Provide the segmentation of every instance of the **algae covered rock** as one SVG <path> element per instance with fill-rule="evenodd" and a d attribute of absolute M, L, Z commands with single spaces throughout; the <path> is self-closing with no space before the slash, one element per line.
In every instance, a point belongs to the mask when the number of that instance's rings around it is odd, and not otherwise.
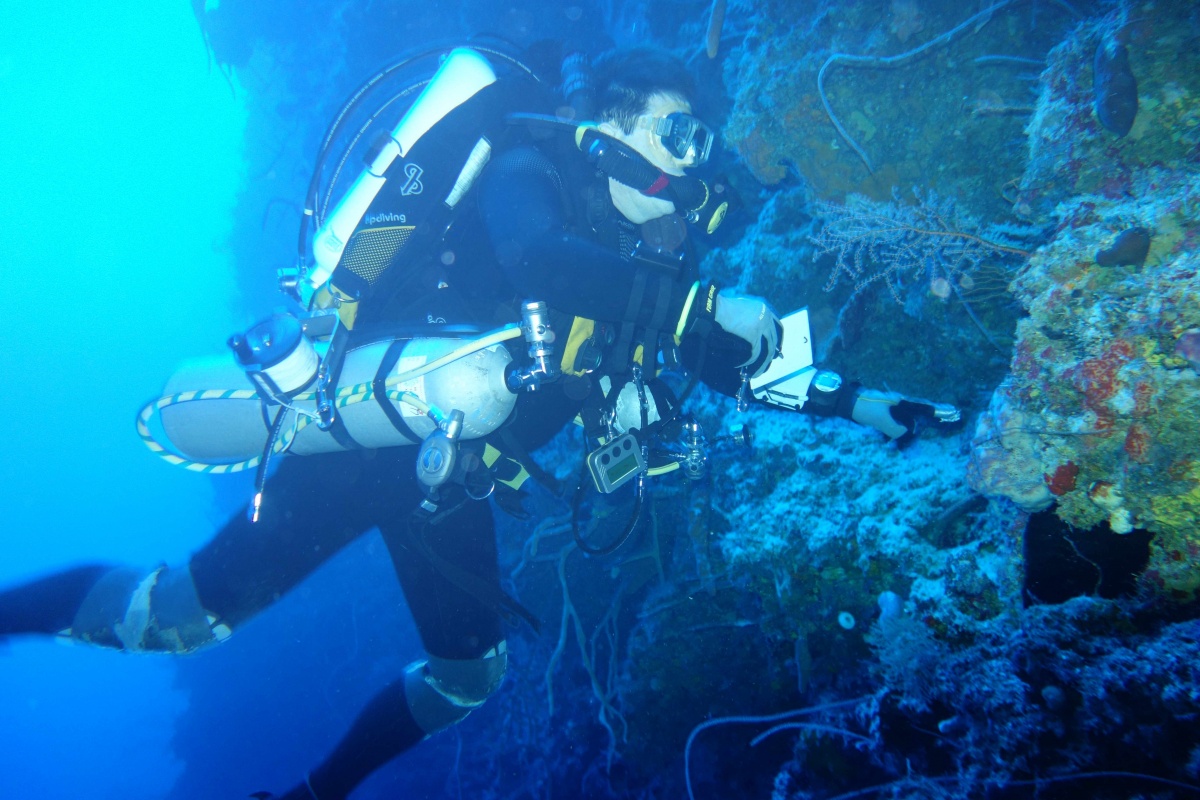
<path fill-rule="evenodd" d="M 1057 204 L 1078 195 L 1095 193 L 1114 200 L 1131 193 L 1138 172 L 1153 166 L 1193 170 L 1200 146 L 1200 54 L 1192 37 L 1200 18 L 1200 8 L 1191 2 L 1145 3 L 1117 4 L 1110 12 L 1087 19 L 1048 54 L 1035 111 L 1028 126 L 1030 160 L 1016 195 L 1016 209 L 1025 216 L 1042 219 L 1052 215 Z"/>
<path fill-rule="evenodd" d="M 836 4 L 800 3 L 781 0 L 734 0 L 729 16 L 748 28 L 746 36 L 727 58 L 724 81 L 734 103 L 722 136 L 760 182 L 772 186 L 794 175 L 809 185 L 819 198 L 839 201 L 849 192 L 887 201 L 895 188 L 935 185 L 942 195 L 955 197 L 964 213 L 999 221 L 1012 207 L 1008 189 L 1016 184 L 1024 169 L 1022 130 L 1034 110 L 1034 89 L 1044 56 L 1077 20 L 1059 5 L 1047 4 L 1033 28 L 1017 4 L 988 13 L 958 4 L 881 0 Z"/>
<path fill-rule="evenodd" d="M 1200 585 L 1200 377 L 1188 356 L 1200 317 L 1200 260 L 1195 245 L 1200 229 L 1200 55 L 1184 41 L 1198 22 L 1195 4 L 1119 4 L 1082 22 L 1049 54 L 1036 111 L 1028 127 L 1029 161 L 1016 201 L 1019 214 L 1053 224 L 1053 234 L 1016 276 L 1010 287 L 1028 314 L 1018 325 L 1009 379 L 995 391 L 988 412 L 978 421 L 970 468 L 972 485 L 982 492 L 1007 496 L 1031 511 L 1054 506 L 1056 514 L 1076 529 L 1103 527 L 1122 534 L 1141 528 L 1155 534 L 1143 581 L 1171 597 L 1192 598 Z"/>
<path fill-rule="evenodd" d="M 1154 168 L 1138 171 L 1131 177 L 1134 199 L 1086 195 L 1059 205 L 1059 228 L 1054 239 L 1036 253 L 1012 285 L 1029 315 L 1019 323 L 1010 380 L 995 392 L 991 408 L 978 424 L 971 465 L 973 485 L 982 492 L 1006 495 L 1029 509 L 1057 504 L 1057 514 L 1078 529 L 1104 525 L 1121 534 L 1138 527 L 1154 533 L 1151 562 L 1143 579 L 1167 591 L 1190 598 L 1200 585 L 1200 376 L 1192 363 L 1178 353 L 1200 321 L 1200 257 L 1191 244 L 1200 233 L 1200 176 L 1180 170 Z M 1155 233 L 1145 265 L 1099 266 L 1090 255 L 1107 247 L 1133 224 Z"/>

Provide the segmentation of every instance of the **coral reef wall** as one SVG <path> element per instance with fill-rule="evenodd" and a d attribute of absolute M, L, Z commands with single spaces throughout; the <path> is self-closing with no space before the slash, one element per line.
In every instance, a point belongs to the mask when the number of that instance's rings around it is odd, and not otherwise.
<path fill-rule="evenodd" d="M 1140 528 L 1155 534 L 1145 581 L 1148 587 L 1185 600 L 1200 588 L 1200 381 L 1195 346 L 1200 336 L 1200 259 L 1196 247 L 1200 232 L 1200 72 L 1194 41 L 1198 11 L 1192 4 L 1168 3 L 1123 7 L 1077 28 L 1051 55 L 1037 109 L 1029 128 L 1031 158 L 1018 204 L 1026 214 L 1046 216 L 1054 225 L 1053 238 L 1033 255 L 1011 286 L 1029 315 L 1019 323 L 1010 379 L 996 391 L 989 412 L 980 420 L 972 460 L 972 482 L 979 491 L 1006 495 L 1030 510 L 1052 506 L 1067 523 L 1082 530 L 1104 525 L 1121 534 Z M 1105 48 L 1123 47 L 1136 80 L 1137 117 L 1125 135 L 1109 130 L 1102 121 L 1100 76 Z"/>
<path fill-rule="evenodd" d="M 971 13 L 960 4 L 891 0 L 820 4 L 797 3 L 786 0 L 741 0 L 732 3 L 728 18 L 745 27 L 745 38 L 725 64 L 725 81 L 734 103 L 724 135 L 759 180 L 770 186 L 784 181 L 790 171 L 799 173 L 817 196 L 838 201 L 851 191 L 887 201 L 896 187 L 937 185 L 940 193 L 958 198 L 963 208 L 974 216 L 1000 218 L 1008 212 L 1007 194 L 1023 175 L 1025 150 L 1022 128 L 1032 110 L 1042 59 L 1074 18 L 1057 4 L 1002 3 L 948 40 L 900 59 L 963 23 Z M 823 100 L 869 160 L 870 168 L 837 130 Z M 823 72 L 823 97 L 817 85 L 823 67 L 833 54 L 877 60 L 834 59 Z"/>

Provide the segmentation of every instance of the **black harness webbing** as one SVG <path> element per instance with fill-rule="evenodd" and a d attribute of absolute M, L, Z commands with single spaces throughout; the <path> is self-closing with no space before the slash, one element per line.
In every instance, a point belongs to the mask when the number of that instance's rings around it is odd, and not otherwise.
<path fill-rule="evenodd" d="M 374 399 L 394 428 L 414 443 L 420 442 L 423 437 L 416 433 L 403 417 L 396 405 L 387 397 L 386 380 L 396 365 L 408 341 L 404 339 L 395 339 L 386 350 L 375 375 L 372 384 Z"/>
<path fill-rule="evenodd" d="M 328 349 L 322 363 L 322 369 L 327 369 L 326 383 L 328 399 L 333 405 L 333 419 L 328 431 L 335 441 L 346 450 L 360 450 L 364 447 L 354 439 L 346 428 L 336 405 L 337 388 L 346 354 L 346 347 L 349 337 L 349 330 L 340 324 L 334 332 Z"/>
<path fill-rule="evenodd" d="M 654 342 L 658 341 L 657 332 L 661 331 L 667 320 L 671 297 L 672 280 L 665 276 L 657 276 L 658 289 L 655 304 L 650 320 L 647 325 L 647 329 L 655 332 Z"/>
<path fill-rule="evenodd" d="M 633 284 L 625 312 L 618 328 L 617 335 L 611 351 L 612 358 L 610 369 L 615 374 L 624 373 L 629 363 L 636 329 L 635 322 L 644 299 L 647 279 L 647 274 L 643 269 L 635 272 Z"/>

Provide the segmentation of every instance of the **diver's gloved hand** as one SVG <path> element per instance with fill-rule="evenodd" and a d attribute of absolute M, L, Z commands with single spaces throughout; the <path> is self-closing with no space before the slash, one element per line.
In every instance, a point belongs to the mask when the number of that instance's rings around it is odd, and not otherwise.
<path fill-rule="evenodd" d="M 921 428 L 932 422 L 951 423 L 960 420 L 960 411 L 951 405 L 905 398 L 895 393 L 865 389 L 859 391 L 852 408 L 851 417 L 855 422 L 874 428 L 902 447 L 907 446 L 915 439 Z"/>
<path fill-rule="evenodd" d="M 775 312 L 765 300 L 759 297 L 738 295 L 723 289 L 717 295 L 712 320 L 725 331 L 749 343 L 751 347 L 751 357 L 738 367 L 753 367 L 750 377 L 755 377 L 764 372 L 777 353 L 782 332 L 782 326 Z"/>

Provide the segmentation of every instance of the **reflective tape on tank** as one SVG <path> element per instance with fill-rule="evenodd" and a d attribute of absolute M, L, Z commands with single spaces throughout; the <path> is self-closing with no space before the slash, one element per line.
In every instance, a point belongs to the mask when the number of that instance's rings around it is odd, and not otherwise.
<path fill-rule="evenodd" d="M 206 615 L 210 630 L 217 641 L 222 642 L 229 638 L 232 634 L 232 630 L 228 625 L 219 622 L 215 616 L 211 615 Z"/>

